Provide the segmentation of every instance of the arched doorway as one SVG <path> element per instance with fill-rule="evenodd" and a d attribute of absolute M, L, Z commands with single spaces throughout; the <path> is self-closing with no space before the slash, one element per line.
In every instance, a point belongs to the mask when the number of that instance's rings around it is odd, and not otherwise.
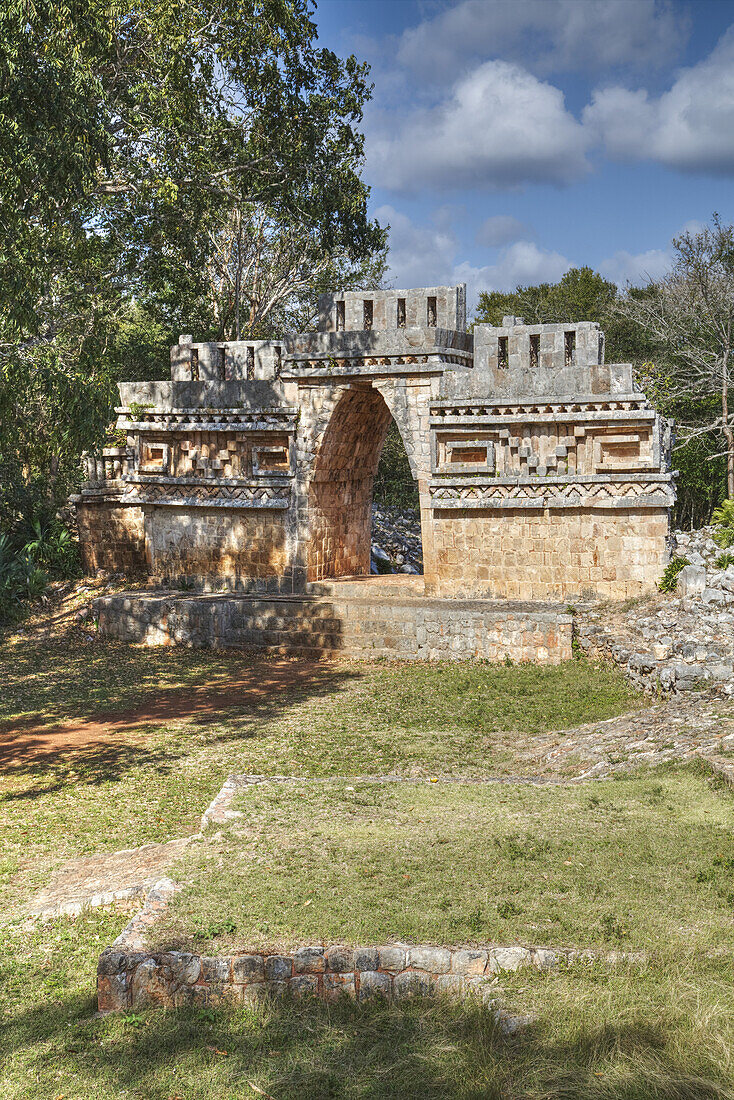
<path fill-rule="evenodd" d="M 384 398 L 378 390 L 367 384 L 351 387 L 341 396 L 331 416 L 319 448 L 309 488 L 309 526 L 308 581 L 315 581 L 340 577 L 369 575 L 373 487 L 382 449 L 392 418 Z"/>

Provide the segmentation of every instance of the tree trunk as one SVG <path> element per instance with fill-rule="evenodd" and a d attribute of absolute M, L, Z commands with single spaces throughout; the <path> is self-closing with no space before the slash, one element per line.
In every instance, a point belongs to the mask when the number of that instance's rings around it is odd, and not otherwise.
<path fill-rule="evenodd" d="M 236 340 L 240 341 L 240 306 L 241 284 L 241 270 L 242 266 L 241 253 L 242 231 L 242 217 L 241 210 L 238 214 L 237 245 L 235 291 L 236 327 Z"/>
<path fill-rule="evenodd" d="M 724 366 L 722 386 L 722 416 L 723 432 L 727 449 L 727 499 L 734 499 L 734 429 L 730 421 L 728 405 L 728 356 Z"/>
<path fill-rule="evenodd" d="M 728 499 L 734 499 L 734 431 L 729 423 L 724 429 L 724 433 L 727 449 L 727 495 Z"/>

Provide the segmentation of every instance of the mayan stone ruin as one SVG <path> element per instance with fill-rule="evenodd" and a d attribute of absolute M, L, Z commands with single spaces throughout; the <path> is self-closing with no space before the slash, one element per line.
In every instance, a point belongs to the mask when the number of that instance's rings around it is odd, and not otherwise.
<path fill-rule="evenodd" d="M 171 381 L 121 384 L 117 428 L 126 433 L 126 445 L 87 458 L 87 479 L 75 501 L 86 568 L 148 577 L 142 615 L 156 616 L 154 600 L 182 589 L 266 600 L 300 599 L 298 632 L 302 633 L 306 598 L 368 596 L 355 578 L 397 599 L 400 592 L 452 618 L 451 602 L 526 601 L 545 606 L 584 597 L 626 598 L 653 588 L 669 557 L 670 510 L 674 502 L 670 423 L 655 412 L 633 382 L 630 364 L 605 364 L 603 334 L 596 323 L 526 325 L 521 318 L 505 317 L 501 328 L 481 323 L 467 333 L 465 286 L 350 292 L 320 298 L 318 331 L 266 341 L 198 342 L 185 335 L 171 350 Z M 365 581 L 370 572 L 370 531 L 373 482 L 391 417 L 397 423 L 419 491 L 424 574 L 392 592 L 389 577 Z M 114 634 L 120 603 L 103 607 L 100 621 Z M 212 601 L 194 613 L 201 630 L 201 616 L 214 616 Z"/>

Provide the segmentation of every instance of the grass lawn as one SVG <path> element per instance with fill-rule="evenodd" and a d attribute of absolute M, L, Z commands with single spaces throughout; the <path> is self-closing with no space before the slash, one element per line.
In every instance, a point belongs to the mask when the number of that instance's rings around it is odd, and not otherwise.
<path fill-rule="evenodd" d="M 6 928 L 0 964 L 0 1095 L 6 1100 L 262 1100 L 263 1095 L 280 1100 L 446 1100 L 729 1100 L 734 1094 L 734 1013 L 731 954 L 715 958 L 666 955 L 651 965 L 536 974 L 522 971 L 505 982 L 505 999 L 537 1017 L 534 1025 L 508 1039 L 497 1032 L 490 1013 L 470 1003 L 418 1002 L 394 1006 L 281 1002 L 258 1009 L 178 1010 L 96 1019 L 93 976 L 98 950 L 119 930 L 119 919 L 92 914 L 76 921 L 57 920 L 34 930 Z"/>
<path fill-rule="evenodd" d="M 238 946 L 291 947 L 310 942 L 384 943 L 393 939 L 438 944 L 510 942 L 573 947 L 608 945 L 632 951 L 730 951 L 734 902 L 734 797 L 717 789 L 695 765 L 570 787 L 463 783 L 363 783 L 269 784 L 248 789 L 232 805 L 246 815 L 185 854 L 176 877 L 188 885 L 176 898 L 158 941 L 212 954 L 227 953 Z"/>
<path fill-rule="evenodd" d="M 0 754 L 4 748 L 11 754 L 0 762 L 0 901 L 11 907 L 45 883 L 50 869 L 76 856 L 163 840 L 196 831 L 202 812 L 230 772 L 316 776 L 383 773 L 481 775 L 532 771 L 532 764 L 515 754 L 518 737 L 607 717 L 638 707 L 639 699 L 616 671 L 581 662 L 546 668 L 443 664 L 434 665 L 308 662 L 174 649 L 161 650 L 97 644 L 70 646 L 21 643 L 6 647 L 0 657 L 2 704 L 0 711 Z M 54 730 L 79 725 L 80 739 L 58 749 L 53 742 Z"/>
<path fill-rule="evenodd" d="M 343 778 L 378 773 L 459 778 L 528 774 L 536 766 L 523 750 L 548 733 L 634 709 L 640 702 L 617 673 L 578 661 L 558 668 L 293 662 L 192 651 L 19 641 L 0 650 L 0 753 L 0 894 L 3 949 L 0 953 L 0 1096 L 5 1100 L 301 1100 L 456 1097 L 468 1100 L 722 1100 L 734 1097 L 731 926 L 732 795 L 693 769 L 670 769 L 570 788 L 432 783 L 379 787 Z M 181 896 L 170 934 L 196 933 L 218 951 L 239 935 L 272 943 L 299 937 L 370 939 L 400 935 L 449 941 L 518 940 L 647 950 L 649 962 L 539 974 L 523 971 L 503 979 L 505 1003 L 536 1016 L 534 1025 L 508 1039 L 497 1032 L 491 1013 L 472 1003 L 422 1002 L 392 1006 L 284 1002 L 251 1009 L 183 1010 L 95 1019 L 94 974 L 98 953 L 117 935 L 128 918 L 101 912 L 31 924 L 16 909 L 64 859 L 181 835 L 196 828 L 202 810 L 231 771 L 341 778 L 315 788 L 259 787 L 247 797 L 248 817 L 204 843 L 187 871 L 206 886 L 205 903 Z M 222 935 L 216 925 L 231 918 L 238 930 Z"/>

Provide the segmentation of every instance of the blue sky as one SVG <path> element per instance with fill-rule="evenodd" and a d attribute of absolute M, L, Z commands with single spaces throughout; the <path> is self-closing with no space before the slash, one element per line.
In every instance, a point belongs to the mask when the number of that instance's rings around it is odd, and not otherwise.
<path fill-rule="evenodd" d="M 671 238 L 685 228 L 708 221 L 713 211 L 734 222 L 734 0 L 414 0 L 319 0 L 316 13 L 320 42 L 341 55 L 351 52 L 371 64 L 375 91 L 365 116 L 366 152 L 365 177 L 372 189 L 371 212 L 383 224 L 391 224 L 391 281 L 399 287 L 467 281 L 471 302 L 479 291 L 556 279 L 571 266 L 590 265 L 621 284 L 660 275 L 671 263 Z"/>

